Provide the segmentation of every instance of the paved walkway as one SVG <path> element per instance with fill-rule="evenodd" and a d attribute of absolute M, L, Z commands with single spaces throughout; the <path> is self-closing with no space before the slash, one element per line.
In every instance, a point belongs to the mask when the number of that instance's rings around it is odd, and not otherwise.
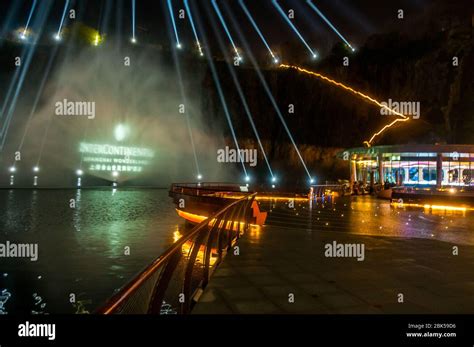
<path fill-rule="evenodd" d="M 193 311 L 194 314 L 216 314 L 331 313 L 474 313 L 474 246 L 459 244 L 459 255 L 453 255 L 453 243 L 427 239 L 359 235 L 350 233 L 277 226 L 269 224 L 258 231 L 250 231 L 239 240 L 240 255 L 236 256 L 230 253 L 214 274 L 207 288 Z M 365 259 L 359 262 L 354 258 L 325 258 L 325 245 L 334 241 L 341 243 L 363 243 L 365 247 Z M 403 294 L 403 303 L 399 303 L 399 294 Z M 295 302 L 289 301 L 292 293 Z"/>

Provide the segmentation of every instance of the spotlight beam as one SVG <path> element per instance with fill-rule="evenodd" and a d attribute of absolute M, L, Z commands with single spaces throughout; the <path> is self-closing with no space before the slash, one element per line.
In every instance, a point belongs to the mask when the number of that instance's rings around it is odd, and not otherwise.
<path fill-rule="evenodd" d="M 308 5 L 321 17 L 336 34 L 350 47 L 353 52 L 355 50 L 351 45 L 337 29 L 329 20 L 316 6 L 311 0 L 307 0 Z"/>
<path fill-rule="evenodd" d="M 193 152 L 194 162 L 197 175 L 196 177 L 202 177 L 197 156 L 196 147 L 195 145 L 193 133 L 191 128 L 188 110 L 187 103 L 187 99 L 183 82 L 181 67 L 178 55 L 175 50 L 172 50 L 173 58 L 175 65 L 178 78 L 178 82 L 182 100 L 186 108 L 185 116 L 187 128 Z M 172 41 L 172 34 L 170 30 L 168 30 L 170 41 Z M 169 19 L 168 21 L 168 29 L 169 27 Z"/>
<path fill-rule="evenodd" d="M 24 82 L 35 52 L 37 45 L 33 44 L 27 50 L 26 57 L 24 57 L 23 62 L 16 86 L 15 90 L 10 103 L 3 126 L 0 133 L 1 142 L 0 145 L 0 151 L 3 150 L 7 136 L 11 121 L 13 117 L 21 90 L 23 86 Z M 42 34 L 42 30 L 46 21 L 52 5 L 51 2 L 45 2 L 45 6 L 40 7 L 40 12 L 36 20 L 36 24 L 40 30 L 34 44 Z"/>
<path fill-rule="evenodd" d="M 197 15 L 198 25 L 202 34 L 204 45 L 205 53 L 211 72 L 221 103 L 223 107 L 226 118 L 231 132 L 234 143 L 240 156 L 240 149 L 233 126 L 230 115 L 220 81 L 218 77 L 218 74 L 215 66 L 213 60 L 207 40 L 206 34 L 203 26 L 200 21 L 200 17 Z M 249 176 L 248 175 L 243 160 L 240 160 L 244 173 L 245 177 Z"/>
<path fill-rule="evenodd" d="M 258 142 L 260 148 L 270 174 L 273 180 L 274 175 L 270 165 L 264 149 L 257 129 L 255 124 L 249 107 L 242 89 L 236 73 L 232 65 L 231 64 L 227 64 L 230 73 L 239 95 L 241 101 L 254 133 Z M 220 48 L 223 53 L 226 60 L 229 59 L 228 54 L 222 39 L 221 35 L 218 30 L 217 26 L 211 17 L 211 24 L 216 34 Z"/>
<path fill-rule="evenodd" d="M 132 0 L 132 40 L 135 41 L 136 39 L 136 0 Z"/>
<path fill-rule="evenodd" d="M 174 14 L 171 0 L 167 0 L 167 3 L 171 19 L 175 35 L 176 41 L 176 45 L 179 49 L 181 47 L 181 43 L 180 42 L 176 24 L 174 16 Z"/>
<path fill-rule="evenodd" d="M 27 31 L 33 14 L 36 6 L 37 4 L 37 0 L 33 0 L 33 3 L 29 13 L 28 19 L 23 32 L 23 36 L 26 36 Z"/>
<path fill-rule="evenodd" d="M 261 31 L 252 16 L 244 2 L 244 0 L 239 0 L 239 3 L 246 15 L 256 31 L 272 57 L 275 61 L 277 59 L 267 42 Z"/>
<path fill-rule="evenodd" d="M 296 152 L 309 179 L 312 178 L 292 135 L 277 104 L 263 75 L 259 68 L 258 64 L 255 58 L 252 53 L 250 48 L 247 42 L 236 21 L 232 15 L 231 18 L 232 22 L 241 40 L 244 47 L 248 54 L 250 60 L 262 84 L 267 95 L 285 130 Z"/>
<path fill-rule="evenodd" d="M 284 64 L 280 64 L 280 67 L 283 68 L 293 69 L 298 71 L 318 78 L 361 97 L 362 98 L 390 112 L 389 114 L 394 114 L 400 117 L 391 122 L 375 133 L 371 137 L 368 141 L 363 142 L 369 147 L 370 147 L 374 139 L 381 134 L 394 125 L 399 122 L 404 122 L 409 120 L 410 118 L 405 115 L 394 110 L 385 105 L 373 98 L 344 84 L 336 81 L 330 78 L 318 73 L 296 66 Z"/>
<path fill-rule="evenodd" d="M 219 19 L 226 33 L 226 34 L 230 41 L 233 47 L 237 57 L 240 61 L 241 57 L 236 46 L 225 21 L 221 12 L 217 4 L 216 0 L 212 0 L 212 4 Z"/>
<path fill-rule="evenodd" d="M 66 0 L 65 6 L 63 11 L 61 20 L 57 33 L 57 38 L 60 38 L 61 33 L 62 29 L 65 19 L 66 15 L 70 0 Z"/>
<path fill-rule="evenodd" d="M 188 0 L 184 0 L 184 3 L 186 11 L 188 15 L 189 20 L 191 25 L 194 36 L 199 50 L 200 54 L 203 55 L 203 53 L 202 49 L 194 22 L 192 15 L 191 10 L 188 3 Z"/>
<path fill-rule="evenodd" d="M 272 2 L 274 6 L 289 25 L 291 28 L 299 38 L 306 47 L 313 57 L 317 57 L 317 52 L 310 47 L 307 42 L 302 35 L 298 30 L 296 27 L 287 16 L 281 7 L 278 3 L 277 0 L 272 0 Z"/>

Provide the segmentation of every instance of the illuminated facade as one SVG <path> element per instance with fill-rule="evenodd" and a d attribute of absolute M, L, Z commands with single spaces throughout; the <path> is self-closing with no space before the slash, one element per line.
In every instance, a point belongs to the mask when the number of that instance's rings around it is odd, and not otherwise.
<path fill-rule="evenodd" d="M 350 175 L 351 187 L 354 182 L 362 182 L 372 185 L 377 183 L 401 186 L 422 186 L 439 188 L 452 186 L 465 187 L 474 187 L 474 145 L 395 145 L 391 146 L 376 146 L 368 148 L 353 148 L 340 153 L 338 157 L 350 161 Z"/>

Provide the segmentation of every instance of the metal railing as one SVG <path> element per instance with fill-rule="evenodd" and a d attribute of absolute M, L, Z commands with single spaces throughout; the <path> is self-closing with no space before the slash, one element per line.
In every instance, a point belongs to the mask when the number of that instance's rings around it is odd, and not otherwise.
<path fill-rule="evenodd" d="M 247 230 L 250 224 L 252 216 L 251 206 L 257 193 L 253 193 L 232 202 L 193 228 L 178 240 L 167 250 L 131 281 L 121 289 L 101 308 L 95 312 L 101 314 L 185 314 L 189 313 L 199 298 L 207 284 L 211 275 L 226 253 L 234 244 L 243 232 Z"/>

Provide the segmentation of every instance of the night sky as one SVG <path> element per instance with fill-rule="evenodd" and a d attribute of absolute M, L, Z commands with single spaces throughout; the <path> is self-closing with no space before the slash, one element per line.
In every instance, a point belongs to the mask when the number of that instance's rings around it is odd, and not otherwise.
<path fill-rule="evenodd" d="M 326 16 L 347 39 L 356 46 L 361 46 L 370 35 L 391 31 L 406 32 L 412 35 L 423 33 L 430 22 L 436 22 L 437 15 L 451 13 L 455 16 L 464 13 L 472 4 L 465 0 L 449 1 L 407 0 L 391 1 L 365 0 L 354 1 L 344 0 L 322 0 L 314 2 Z M 77 1 L 72 0 L 72 7 L 78 10 L 78 20 L 111 36 L 121 35 L 128 39 L 131 34 L 131 1 L 125 0 Z M 305 0 L 279 0 L 281 7 L 286 11 L 293 9 L 295 13 L 294 23 L 311 46 L 324 54 L 340 39 L 307 4 Z M 169 14 L 165 1 L 137 1 L 137 35 L 141 43 L 160 44 L 168 44 Z M 269 0 L 250 1 L 246 0 L 246 4 L 271 47 L 291 42 L 298 42 L 297 38 Z M 1 35 L 24 25 L 32 2 L 26 0 L 0 2 Z M 241 29 L 253 48 L 260 51 L 263 47 L 256 33 L 239 5 L 238 0 L 222 0 L 218 3 L 232 33 L 235 33 L 228 17 L 231 13 L 240 25 Z M 190 4 L 195 16 L 199 17 L 206 27 L 206 31 L 210 31 L 208 19 L 217 17 L 209 2 L 191 0 Z M 184 45 L 189 47 L 194 38 L 188 19 L 177 19 L 178 31 Z M 54 2 L 48 23 L 51 31 L 56 30 L 65 1 L 49 0 Z M 184 8 L 183 1 L 173 1 L 174 11 Z M 405 19 L 400 21 L 397 17 L 397 9 L 404 9 Z M 11 21 L 5 20 L 12 13 L 17 9 L 16 15 L 12 16 Z"/>

